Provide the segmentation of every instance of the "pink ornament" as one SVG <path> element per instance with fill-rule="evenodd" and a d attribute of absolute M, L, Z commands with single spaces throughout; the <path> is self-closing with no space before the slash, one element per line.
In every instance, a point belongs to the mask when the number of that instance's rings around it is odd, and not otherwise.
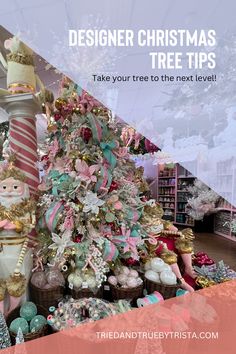
<path fill-rule="evenodd" d="M 124 274 L 121 274 L 117 276 L 117 281 L 122 285 L 126 284 L 127 278 L 128 277 Z"/>
<path fill-rule="evenodd" d="M 42 288 L 47 284 L 47 280 L 46 277 L 45 272 L 39 271 L 41 272 L 37 272 L 33 273 L 33 274 L 31 278 L 31 282 L 35 287 Z"/>
<path fill-rule="evenodd" d="M 123 205 L 122 204 L 120 201 L 118 201 L 114 203 L 114 208 L 117 210 L 122 210 Z"/>
<path fill-rule="evenodd" d="M 126 283 L 126 284 L 129 288 L 133 288 L 138 286 L 137 279 L 135 278 L 131 278 L 133 277 L 129 278 L 128 279 Z"/>
<path fill-rule="evenodd" d="M 60 286 L 64 286 L 65 282 L 65 280 L 62 274 L 59 270 L 55 269 L 50 269 L 47 273 L 46 275 L 48 284 L 52 287 Z"/>
<path fill-rule="evenodd" d="M 138 273 L 136 270 L 130 270 L 129 276 L 131 277 L 138 278 L 139 274 Z"/>
<path fill-rule="evenodd" d="M 114 276 L 109 276 L 108 279 L 109 284 L 116 286 L 118 282 L 117 283 L 117 278 Z"/>

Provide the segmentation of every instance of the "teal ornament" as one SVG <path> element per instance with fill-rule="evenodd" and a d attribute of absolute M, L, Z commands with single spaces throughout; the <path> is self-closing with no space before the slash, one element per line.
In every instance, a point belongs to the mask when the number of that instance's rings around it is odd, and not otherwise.
<path fill-rule="evenodd" d="M 176 292 L 176 297 L 184 295 L 188 293 L 190 293 L 186 290 L 182 289 L 178 289 Z"/>
<path fill-rule="evenodd" d="M 23 334 L 25 334 L 29 333 L 29 327 L 28 323 L 25 318 L 18 317 L 11 322 L 10 327 L 10 331 L 16 334 L 18 333 L 19 328 L 21 328 Z"/>
<path fill-rule="evenodd" d="M 113 213 L 109 212 L 107 214 L 106 212 L 105 218 L 106 222 L 110 223 L 114 221 L 115 219 L 115 215 Z"/>
<path fill-rule="evenodd" d="M 31 320 L 30 325 L 30 331 L 33 333 L 40 330 L 41 329 L 47 324 L 47 321 L 45 317 L 41 315 L 37 315 Z"/>
<path fill-rule="evenodd" d="M 20 311 L 20 316 L 25 319 L 25 320 L 30 321 L 37 315 L 37 309 L 36 305 L 32 302 L 26 302 L 21 306 Z"/>

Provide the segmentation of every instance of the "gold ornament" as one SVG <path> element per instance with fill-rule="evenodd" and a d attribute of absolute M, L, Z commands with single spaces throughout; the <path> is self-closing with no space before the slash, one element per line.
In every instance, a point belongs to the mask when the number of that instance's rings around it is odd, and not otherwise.
<path fill-rule="evenodd" d="M 3 301 L 4 299 L 6 288 L 6 281 L 2 279 L 0 279 L 0 301 Z"/>
<path fill-rule="evenodd" d="M 215 283 L 212 279 L 211 281 L 210 279 L 203 276 L 198 276 L 195 280 L 196 284 L 203 288 L 209 287 L 215 285 L 216 285 L 216 281 Z"/>
<path fill-rule="evenodd" d="M 80 112 L 80 108 L 78 107 L 74 107 L 72 111 L 73 111 L 73 113 L 79 114 Z"/>
<path fill-rule="evenodd" d="M 13 275 L 8 278 L 6 282 L 7 289 L 10 296 L 19 297 L 23 295 L 25 293 L 26 289 L 26 279 L 24 275 L 20 274 L 18 275 Z"/>
<path fill-rule="evenodd" d="M 49 125 L 48 123 L 47 130 L 49 133 L 56 131 L 54 130 L 57 129 L 56 124 L 50 123 Z"/>
<path fill-rule="evenodd" d="M 58 100 L 57 98 L 55 102 L 55 106 L 57 109 L 61 109 L 61 107 L 67 103 L 66 100 L 62 99 L 63 98 L 58 98 Z"/>

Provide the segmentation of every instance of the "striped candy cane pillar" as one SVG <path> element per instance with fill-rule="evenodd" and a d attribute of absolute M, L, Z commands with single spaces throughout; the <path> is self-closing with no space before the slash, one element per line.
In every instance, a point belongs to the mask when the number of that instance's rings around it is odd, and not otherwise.
<path fill-rule="evenodd" d="M 16 157 L 15 165 L 26 175 L 31 194 L 36 194 L 37 188 L 39 181 L 39 173 L 36 164 L 38 160 L 37 155 L 36 116 L 35 115 L 40 112 L 40 106 L 35 96 L 27 93 L 28 94 L 21 94 L 9 95 L 0 97 L 0 105 L 9 113 L 9 141 L 11 150 L 15 153 Z"/>

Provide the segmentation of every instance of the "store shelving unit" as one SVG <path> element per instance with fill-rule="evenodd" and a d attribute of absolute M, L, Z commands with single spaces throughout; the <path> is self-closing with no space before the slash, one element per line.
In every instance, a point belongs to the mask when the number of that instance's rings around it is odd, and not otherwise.
<path fill-rule="evenodd" d="M 232 233 L 230 226 L 231 221 L 236 218 L 236 208 L 232 206 L 232 205 L 222 198 L 218 205 L 219 211 L 215 214 L 214 223 L 214 233 L 226 238 L 232 241 L 236 241 L 236 235 Z M 236 164 L 235 158 L 232 158 L 225 161 L 218 162 L 217 167 L 217 176 L 220 184 L 225 190 L 222 195 L 230 199 L 233 197 L 235 182 L 235 168 Z M 228 188 L 229 185 L 232 186 L 232 190 Z"/>
<path fill-rule="evenodd" d="M 157 195 L 157 199 L 164 211 L 164 218 L 168 220 L 173 221 L 176 225 L 185 226 L 194 226 L 194 220 L 190 217 L 188 215 L 185 209 L 187 203 L 187 199 L 189 194 L 187 191 L 187 185 L 193 184 L 195 177 L 191 175 L 189 171 L 188 171 L 178 164 L 175 164 L 173 168 L 170 169 L 165 167 L 158 167 Z"/>

